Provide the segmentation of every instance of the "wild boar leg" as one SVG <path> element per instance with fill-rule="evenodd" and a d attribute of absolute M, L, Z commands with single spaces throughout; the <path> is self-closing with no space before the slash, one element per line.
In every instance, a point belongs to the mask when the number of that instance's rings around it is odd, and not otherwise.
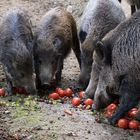
<path fill-rule="evenodd" d="M 12 95 L 13 91 L 12 90 L 12 82 L 8 80 L 7 81 L 7 89 L 8 95 Z"/>
<path fill-rule="evenodd" d="M 63 66 L 64 59 L 63 56 L 61 56 L 58 61 L 56 75 L 55 73 L 56 82 L 57 86 L 61 86 L 61 78 Z"/>
<path fill-rule="evenodd" d="M 78 61 L 80 67 L 81 69 L 81 57 L 80 44 L 77 33 L 76 25 L 74 28 L 73 26 L 73 43 L 72 48 Z"/>
<path fill-rule="evenodd" d="M 7 69 L 9 69 L 5 66 L 3 66 L 6 78 L 7 84 L 7 89 L 8 95 L 12 95 L 12 83 L 10 79 L 11 75 L 9 74 Z M 10 66 L 10 65 L 9 64 L 9 66 Z"/>
<path fill-rule="evenodd" d="M 97 86 L 99 78 L 100 69 L 99 65 L 96 64 L 96 62 L 93 62 L 92 66 L 92 70 L 90 80 L 87 88 L 85 92 L 86 97 L 89 98 L 94 98 L 94 96 Z"/>
<path fill-rule="evenodd" d="M 140 98 L 140 97 L 139 93 L 134 94 L 134 92 L 129 90 L 128 92 L 128 90 L 126 91 L 122 90 L 122 95 L 120 105 L 114 115 L 110 118 L 109 119 L 109 123 L 114 125 L 119 118 L 123 115 L 125 114 L 123 113 L 125 113 L 137 105 Z"/>

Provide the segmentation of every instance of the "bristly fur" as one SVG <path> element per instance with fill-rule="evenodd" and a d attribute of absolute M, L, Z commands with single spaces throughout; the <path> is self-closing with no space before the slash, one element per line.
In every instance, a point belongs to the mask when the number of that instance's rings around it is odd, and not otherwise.
<path fill-rule="evenodd" d="M 29 51 L 31 52 L 32 50 L 32 46 L 33 36 L 31 28 L 31 23 L 28 16 L 24 14 L 26 13 L 24 12 L 19 9 L 13 9 L 9 11 L 3 19 L 2 23 L 0 27 L 0 36 L 1 54 L 1 60 L 7 59 L 15 61 L 15 60 L 20 62 L 22 63 L 27 60 L 23 60 L 25 59 L 29 59 L 31 58 L 31 54 L 30 55 Z M 16 46 L 12 47 L 11 45 L 8 45 L 13 42 L 11 41 L 19 42 L 17 41 L 22 41 L 20 42 L 24 44 L 22 46 L 21 44 L 21 48 L 16 48 Z M 30 62 L 28 60 L 26 61 Z"/>
<path fill-rule="evenodd" d="M 84 11 L 82 16 L 81 21 L 79 36 L 81 44 L 81 61 L 82 67 L 81 65 L 81 70 L 79 78 L 79 83 L 82 88 L 86 88 L 89 82 L 92 64 L 94 58 L 93 57 L 94 48 L 96 45 L 97 41 L 101 40 L 109 31 L 113 29 L 121 22 L 125 19 L 125 15 L 123 10 L 120 4 L 117 0 L 89 0 L 89 1 Z M 109 58 L 105 60 L 106 63 L 110 63 L 108 60 Z"/>

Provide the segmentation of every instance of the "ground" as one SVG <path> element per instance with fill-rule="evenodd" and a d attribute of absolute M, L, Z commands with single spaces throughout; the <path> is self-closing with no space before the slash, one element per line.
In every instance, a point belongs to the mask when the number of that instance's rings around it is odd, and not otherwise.
<path fill-rule="evenodd" d="M 53 102 L 53 104 L 49 104 L 42 102 L 35 101 L 32 97 L 17 96 L 13 95 L 15 96 L 9 97 L 0 98 L 0 140 L 21 140 L 19 139 L 26 140 L 80 140 L 104 140 L 102 139 L 109 140 L 138 140 L 140 137 L 140 131 L 127 130 L 119 129 L 119 128 L 96 122 L 95 117 L 91 111 L 87 110 L 82 110 L 78 108 L 73 108 L 69 102 L 63 103 Z M 72 4 L 73 14 L 79 26 L 80 17 L 86 4 L 88 0 L 27 0 L 0 0 L 0 19 L 6 11 L 12 7 L 18 6 L 23 8 L 27 10 L 31 16 L 33 27 L 35 27 L 39 21 L 41 16 L 47 11 L 51 8 L 60 5 L 67 6 Z M 65 61 L 64 68 L 62 76 L 62 88 L 70 87 L 74 87 L 76 85 L 79 73 L 79 69 L 78 64 L 74 55 L 72 52 Z M 130 16 L 130 8 L 128 4 L 123 1 L 122 5 L 124 9 L 127 16 Z M 64 110 L 71 111 L 72 115 L 65 113 Z M 2 79 L 2 72 L 0 71 Z"/>

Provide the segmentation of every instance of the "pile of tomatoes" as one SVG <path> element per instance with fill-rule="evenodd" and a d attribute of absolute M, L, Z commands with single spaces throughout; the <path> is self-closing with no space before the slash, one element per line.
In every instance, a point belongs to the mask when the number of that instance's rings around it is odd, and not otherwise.
<path fill-rule="evenodd" d="M 26 88 L 20 87 L 13 87 L 12 89 L 14 94 L 18 93 L 21 94 L 27 94 L 26 90 L 24 89 Z"/>
<path fill-rule="evenodd" d="M 91 107 L 93 103 L 94 103 L 92 99 L 88 98 L 89 99 L 84 99 L 85 96 L 85 92 L 83 91 L 78 92 L 77 96 L 75 96 L 73 90 L 71 88 L 67 88 L 64 90 L 61 88 L 56 88 L 55 92 L 49 94 L 48 98 L 51 99 L 55 100 L 69 98 L 71 100 L 71 104 L 75 107 L 82 105 L 83 105 L 82 108 L 85 109 L 86 109 L 87 106 Z M 132 129 L 139 129 L 140 127 L 140 122 L 136 121 L 135 119 L 136 113 L 137 115 L 138 109 L 136 108 L 132 108 L 124 117 L 124 118 L 119 119 L 116 125 L 120 128 L 127 129 L 127 128 Z M 111 117 L 116 110 L 118 106 L 118 103 L 116 102 L 114 103 L 112 103 L 108 106 L 106 108 L 104 113 L 107 118 Z M 13 88 L 13 92 L 16 93 L 26 93 L 25 89 L 21 88 Z M 0 88 L 0 96 L 5 96 L 6 90 L 4 88 Z"/>
<path fill-rule="evenodd" d="M 73 91 L 69 88 L 68 88 L 64 90 L 61 88 L 56 88 L 55 92 L 54 92 L 50 94 L 49 93 L 49 98 L 52 99 L 56 100 L 62 98 L 66 96 L 67 97 L 71 97 L 73 93 Z"/>
<path fill-rule="evenodd" d="M 87 106 L 91 106 L 93 104 L 93 100 L 91 99 L 87 99 L 85 100 L 83 99 L 85 94 L 84 91 L 81 91 L 79 92 L 77 97 L 73 97 L 74 95 L 73 91 L 71 90 L 73 89 L 67 88 L 64 90 L 61 88 L 56 88 L 55 92 L 54 92 L 50 94 L 49 93 L 49 98 L 55 100 L 65 97 L 67 97 L 71 98 L 71 104 L 75 107 L 81 105 L 79 104 L 83 104 L 84 107 L 82 108 L 86 108 Z"/>
<path fill-rule="evenodd" d="M 26 90 L 24 88 L 20 88 L 14 87 L 13 86 L 12 91 L 15 95 L 16 93 L 23 94 L 27 94 Z M 5 96 L 6 95 L 6 91 L 5 88 L 0 88 L 0 96 Z"/>
<path fill-rule="evenodd" d="M 137 115 L 138 109 L 136 108 L 132 108 L 124 117 L 124 118 L 119 119 L 117 123 L 117 125 L 119 128 L 128 129 L 126 128 L 133 129 L 139 129 L 140 125 L 140 122 L 136 121 L 135 119 L 136 113 Z M 105 110 L 105 116 L 109 118 L 110 117 L 111 117 L 117 108 L 117 104 L 113 103 L 111 103 Z"/>

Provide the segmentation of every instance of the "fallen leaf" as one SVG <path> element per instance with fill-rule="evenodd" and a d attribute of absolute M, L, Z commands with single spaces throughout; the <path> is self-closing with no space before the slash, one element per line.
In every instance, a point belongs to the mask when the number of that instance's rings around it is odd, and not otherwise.
<path fill-rule="evenodd" d="M 73 115 L 73 113 L 71 111 L 64 109 L 64 112 L 69 115 Z"/>

